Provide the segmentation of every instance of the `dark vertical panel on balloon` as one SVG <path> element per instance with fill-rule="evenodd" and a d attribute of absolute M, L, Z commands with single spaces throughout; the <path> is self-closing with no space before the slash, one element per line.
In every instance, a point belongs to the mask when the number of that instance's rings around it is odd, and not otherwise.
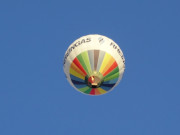
<path fill-rule="evenodd" d="M 98 59 L 99 55 L 99 50 L 94 50 L 94 70 L 98 69 L 97 68 Z"/>

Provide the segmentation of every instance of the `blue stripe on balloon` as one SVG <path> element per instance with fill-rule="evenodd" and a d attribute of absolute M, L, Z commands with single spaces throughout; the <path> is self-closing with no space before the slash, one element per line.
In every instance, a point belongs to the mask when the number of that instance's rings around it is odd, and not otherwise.
<path fill-rule="evenodd" d="M 112 87 L 116 84 L 114 83 L 112 84 L 102 84 L 102 86 L 108 87 Z"/>
<path fill-rule="evenodd" d="M 118 78 L 115 79 L 103 82 L 103 84 L 112 84 L 117 82 L 118 80 Z"/>
<path fill-rule="evenodd" d="M 86 84 L 82 85 L 74 84 L 74 86 L 78 89 L 85 87 L 87 87 L 87 85 Z"/>
<path fill-rule="evenodd" d="M 71 79 L 72 82 L 77 89 L 85 87 L 87 87 L 87 86 L 84 80 L 83 80 L 72 75 L 70 75 Z"/>
<path fill-rule="evenodd" d="M 80 82 L 84 82 L 85 81 L 81 79 L 72 75 L 70 75 L 70 78 L 73 80 Z"/>
<path fill-rule="evenodd" d="M 105 91 L 109 91 L 112 87 L 101 86 L 100 88 L 104 89 Z"/>
<path fill-rule="evenodd" d="M 71 80 L 73 84 L 82 85 L 86 84 L 84 83 L 86 82 L 80 82 L 75 80 Z"/>

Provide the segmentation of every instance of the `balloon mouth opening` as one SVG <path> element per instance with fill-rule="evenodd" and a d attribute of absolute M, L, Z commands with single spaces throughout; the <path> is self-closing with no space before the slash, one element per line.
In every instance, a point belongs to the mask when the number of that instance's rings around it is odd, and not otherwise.
<path fill-rule="evenodd" d="M 91 88 L 96 88 L 100 87 L 103 81 L 103 75 L 102 77 L 101 73 L 94 72 L 90 75 L 87 75 L 85 79 L 87 85 Z"/>

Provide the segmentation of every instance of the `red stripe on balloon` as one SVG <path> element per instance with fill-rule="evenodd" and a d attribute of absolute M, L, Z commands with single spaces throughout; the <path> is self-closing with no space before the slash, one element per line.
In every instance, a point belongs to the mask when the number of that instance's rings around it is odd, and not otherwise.
<path fill-rule="evenodd" d="M 103 75 L 104 76 L 105 76 L 109 73 L 118 66 L 117 65 L 116 61 L 115 60 L 114 62 L 110 67 Z"/>
<path fill-rule="evenodd" d="M 88 94 L 92 95 L 95 95 L 95 88 L 92 88 L 91 92 Z"/>
<path fill-rule="evenodd" d="M 75 64 L 86 76 L 87 74 L 83 67 L 77 58 L 76 57 L 73 61 L 74 65 Z"/>

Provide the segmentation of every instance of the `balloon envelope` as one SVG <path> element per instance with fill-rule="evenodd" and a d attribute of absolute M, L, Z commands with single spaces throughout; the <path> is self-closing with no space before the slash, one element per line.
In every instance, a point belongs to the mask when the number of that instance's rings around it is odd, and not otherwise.
<path fill-rule="evenodd" d="M 125 61 L 124 56 L 119 46 L 112 40 L 111 39 L 101 35 L 90 35 L 84 36 L 78 39 L 71 44 L 67 50 L 65 54 L 64 61 L 64 71 L 69 82 L 74 88 L 82 93 L 90 95 L 101 95 L 106 93 L 112 90 L 120 81 L 123 75 L 125 68 Z"/>

